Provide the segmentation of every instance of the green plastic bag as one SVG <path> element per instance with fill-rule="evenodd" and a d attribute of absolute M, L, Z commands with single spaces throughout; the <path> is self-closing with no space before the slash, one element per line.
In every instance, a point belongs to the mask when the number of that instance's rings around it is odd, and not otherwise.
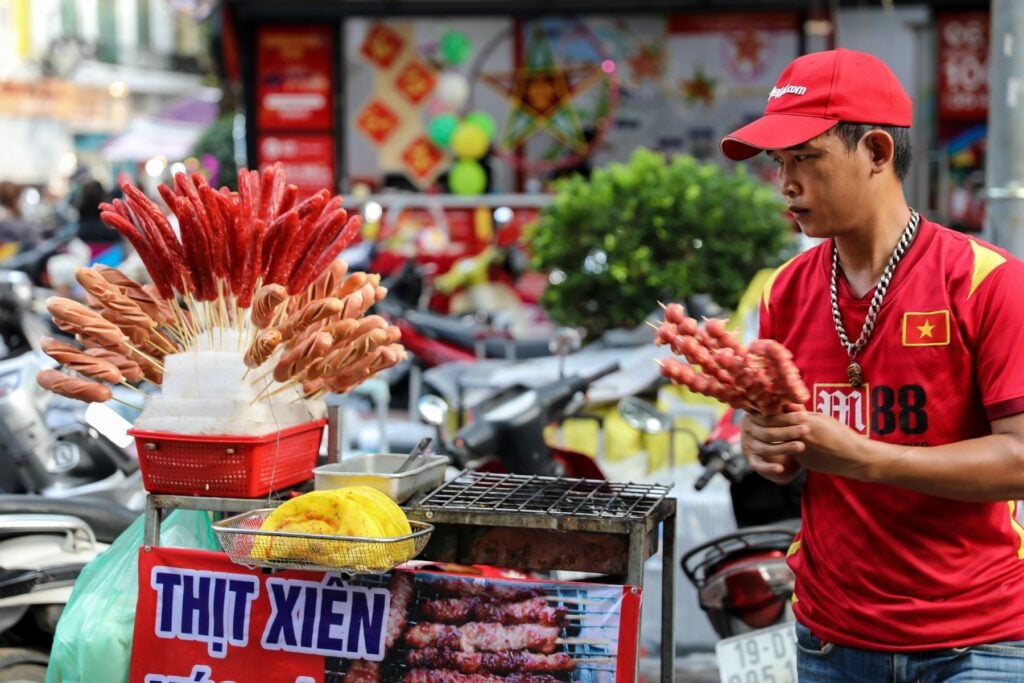
<path fill-rule="evenodd" d="M 108 548 L 85 567 L 76 581 L 73 591 L 57 625 L 46 678 L 46 683 L 128 683 L 138 586 L 138 553 L 144 539 L 144 516 L 140 516 Z M 175 510 L 164 519 L 161 529 L 161 546 L 221 550 L 212 529 L 209 512 L 194 510 Z"/>

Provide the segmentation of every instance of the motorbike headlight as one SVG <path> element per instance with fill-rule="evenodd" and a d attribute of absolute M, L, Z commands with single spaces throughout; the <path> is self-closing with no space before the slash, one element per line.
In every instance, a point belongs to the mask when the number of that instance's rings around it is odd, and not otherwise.
<path fill-rule="evenodd" d="M 21 381 L 21 375 L 20 370 L 15 370 L 0 374 L 0 397 L 4 396 L 15 391 L 19 388 Z"/>

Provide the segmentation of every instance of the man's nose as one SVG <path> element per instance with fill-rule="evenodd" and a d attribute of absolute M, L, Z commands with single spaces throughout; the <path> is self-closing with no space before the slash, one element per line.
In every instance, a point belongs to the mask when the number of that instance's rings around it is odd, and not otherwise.
<path fill-rule="evenodd" d="M 780 192 L 785 197 L 796 197 L 799 193 L 799 186 L 798 184 L 791 174 L 787 174 L 784 170 L 780 170 L 779 179 Z"/>

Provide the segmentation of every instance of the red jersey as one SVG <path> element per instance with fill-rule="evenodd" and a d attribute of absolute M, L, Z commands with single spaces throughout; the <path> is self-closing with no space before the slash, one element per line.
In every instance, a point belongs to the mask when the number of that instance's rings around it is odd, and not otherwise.
<path fill-rule="evenodd" d="M 847 381 L 848 354 L 838 340 L 829 299 L 833 241 L 826 241 L 780 267 L 765 287 L 761 307 L 761 336 L 776 339 L 790 349 L 812 396 L 806 408 L 831 416 L 869 438 L 896 444 L 934 446 L 989 435 L 990 421 L 1024 412 L 1024 356 L 1018 348 L 1024 338 L 1024 264 L 1003 250 L 922 219 L 917 236 L 897 268 L 878 315 L 874 333 L 857 358 L 864 370 L 864 385 L 854 389 Z M 1015 503 L 969 503 L 935 497 L 890 485 L 868 483 L 809 471 L 802 497 L 803 526 L 788 559 L 796 575 L 794 610 L 799 620 L 826 642 L 877 650 L 908 650 L 955 647 L 1024 637 L 1024 530 L 1014 521 Z M 873 291 L 857 299 L 840 276 L 839 305 L 849 339 L 859 337 Z"/>

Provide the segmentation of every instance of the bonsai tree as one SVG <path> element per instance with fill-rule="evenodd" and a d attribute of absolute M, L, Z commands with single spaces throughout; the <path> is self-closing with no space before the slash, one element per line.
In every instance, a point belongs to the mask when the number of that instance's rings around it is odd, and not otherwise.
<path fill-rule="evenodd" d="M 541 301 L 551 318 L 561 324 L 585 328 L 589 335 L 599 335 L 609 328 L 635 327 L 653 312 L 657 301 L 681 301 L 695 294 L 708 294 L 721 306 L 732 309 L 758 269 L 780 263 L 793 236 L 792 226 L 783 216 L 784 206 L 776 191 L 748 174 L 742 166 L 729 173 L 717 164 L 701 162 L 690 156 L 677 156 L 668 161 L 659 153 L 639 148 L 626 164 L 614 163 L 594 171 L 589 181 L 577 175 L 557 181 L 554 202 L 544 208 L 528 234 L 534 267 L 549 274 L 549 285 Z"/>

